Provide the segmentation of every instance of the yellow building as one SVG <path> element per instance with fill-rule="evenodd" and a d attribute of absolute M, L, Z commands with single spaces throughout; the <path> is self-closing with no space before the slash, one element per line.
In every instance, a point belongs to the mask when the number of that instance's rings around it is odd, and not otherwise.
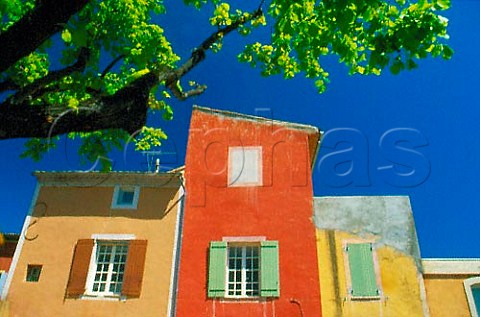
<path fill-rule="evenodd" d="M 318 197 L 314 199 L 314 213 L 317 230 L 317 242 L 319 273 L 321 292 L 322 317 L 350 316 L 355 317 L 389 316 L 394 317 L 428 316 L 428 308 L 425 300 L 419 250 L 412 213 L 408 197 L 392 196 L 353 196 L 351 197 Z"/>
<path fill-rule="evenodd" d="M 2 296 L 8 303 L 11 316 L 150 316 L 169 316 L 174 307 L 175 270 L 178 259 L 176 251 L 180 229 L 179 224 L 183 203 L 182 176 L 178 173 L 109 173 L 105 174 L 92 172 L 51 173 L 37 172 L 38 184 L 29 214 L 26 219 Z"/>
<path fill-rule="evenodd" d="M 480 312 L 480 259 L 422 259 L 424 274 L 425 286 L 428 304 L 430 311 L 430 317 L 478 317 Z"/>

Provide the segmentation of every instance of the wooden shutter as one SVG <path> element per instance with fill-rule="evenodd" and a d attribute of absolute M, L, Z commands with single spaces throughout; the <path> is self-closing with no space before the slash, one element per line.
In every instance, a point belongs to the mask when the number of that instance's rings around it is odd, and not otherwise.
<path fill-rule="evenodd" d="M 227 247 L 227 243 L 220 241 L 213 241 L 210 243 L 209 254 L 209 260 L 208 283 L 208 297 L 225 297 L 225 289 L 226 265 Z"/>
<path fill-rule="evenodd" d="M 124 277 L 121 294 L 130 297 L 139 297 L 141 292 L 144 271 L 146 252 L 147 244 L 147 240 L 132 240 L 129 244 Z"/>
<path fill-rule="evenodd" d="M 348 244 L 347 249 L 351 280 L 351 296 L 379 296 L 376 280 L 373 258 L 373 253 L 371 243 L 362 243 L 360 244 Z"/>
<path fill-rule="evenodd" d="M 279 272 L 279 262 L 278 245 L 278 241 L 261 241 L 260 278 L 260 295 L 263 297 L 280 297 Z"/>
<path fill-rule="evenodd" d="M 84 294 L 91 256 L 94 244 L 94 239 L 82 239 L 78 240 L 75 248 L 72 262 L 70 274 L 67 286 L 66 295 L 69 296 L 79 296 Z"/>

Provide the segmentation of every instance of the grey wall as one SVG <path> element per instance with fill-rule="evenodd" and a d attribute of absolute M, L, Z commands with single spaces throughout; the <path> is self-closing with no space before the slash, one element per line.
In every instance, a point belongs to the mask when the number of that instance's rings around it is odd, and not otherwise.
<path fill-rule="evenodd" d="M 392 247 L 406 254 L 413 256 L 420 268 L 420 254 L 413 216 L 409 198 L 408 196 L 338 196 L 334 197 L 314 197 L 314 216 L 315 224 L 318 229 L 333 230 L 337 230 L 351 233 L 366 238 L 372 235 L 377 237 L 376 244 L 384 245 Z"/>

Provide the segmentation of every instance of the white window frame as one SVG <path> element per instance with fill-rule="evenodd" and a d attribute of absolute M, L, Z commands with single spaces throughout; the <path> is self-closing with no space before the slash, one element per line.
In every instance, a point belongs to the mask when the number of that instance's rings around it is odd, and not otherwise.
<path fill-rule="evenodd" d="M 260 263 L 261 259 L 261 249 L 259 241 L 255 242 L 228 242 L 227 245 L 226 269 L 225 270 L 226 274 L 225 283 L 226 283 L 225 290 L 225 298 L 238 299 L 255 299 L 260 297 L 261 265 Z M 241 259 L 242 263 L 240 273 L 241 271 L 241 294 L 239 295 L 232 294 L 232 295 L 229 294 L 230 290 L 229 285 L 229 277 L 230 271 L 236 271 L 229 268 L 230 250 L 234 247 L 240 247 L 242 251 L 242 255 Z M 255 247 L 257 250 L 257 267 L 254 269 L 257 273 L 257 290 L 256 288 L 257 294 L 253 295 L 247 294 L 247 273 L 248 269 L 246 266 L 246 262 L 247 258 L 246 253 L 247 247 Z"/>
<path fill-rule="evenodd" d="M 479 288 L 480 286 L 480 277 L 474 277 L 464 280 L 464 286 L 470 311 L 471 316 L 474 317 L 479 317 L 478 311 L 480 307 L 476 307 L 472 289 L 473 286 L 478 285 Z"/>
<path fill-rule="evenodd" d="M 261 146 L 230 146 L 228 153 L 228 186 L 231 187 L 259 186 L 262 186 L 263 182 L 262 177 L 263 179 L 263 154 Z M 255 151 L 257 158 L 257 171 L 256 180 L 252 181 L 242 180 L 242 172 L 238 175 L 234 175 L 234 156 L 237 151 L 247 152 L 248 151 Z M 244 159 L 243 164 L 247 166 L 248 161 Z"/>
<path fill-rule="evenodd" d="M 113 195 L 111 208 L 114 209 L 137 209 L 140 191 L 140 186 L 136 185 L 131 186 L 127 185 L 115 185 Z M 131 204 L 119 204 L 118 201 L 119 195 L 123 192 L 121 191 L 126 191 L 128 190 L 133 190 L 134 194 L 133 196 L 133 200 Z"/>
<path fill-rule="evenodd" d="M 115 300 L 120 299 L 125 300 L 126 298 L 120 294 L 106 291 L 102 292 L 93 292 L 93 286 L 95 281 L 95 277 L 97 269 L 97 263 L 96 259 L 97 253 L 97 248 L 99 244 L 111 242 L 121 243 L 122 242 L 128 244 L 128 242 L 135 239 L 135 235 L 131 234 L 93 234 L 92 237 L 95 241 L 90 260 L 84 295 L 80 298 L 85 299 L 113 299 Z M 112 263 L 110 263 L 110 271 L 111 269 Z M 127 256 L 128 254 L 128 247 L 127 249 Z M 109 275 L 111 278 L 111 271 Z M 125 263 L 126 266 L 126 260 Z"/>

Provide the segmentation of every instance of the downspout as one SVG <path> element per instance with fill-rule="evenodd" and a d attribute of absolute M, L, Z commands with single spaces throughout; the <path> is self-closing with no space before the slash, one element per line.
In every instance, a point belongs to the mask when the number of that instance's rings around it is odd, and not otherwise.
<path fill-rule="evenodd" d="M 304 317 L 304 314 L 303 309 L 300 302 L 296 299 L 295 298 L 291 298 L 290 301 L 290 303 L 298 305 L 301 317 Z"/>
<path fill-rule="evenodd" d="M 179 202 L 177 214 L 175 233 L 175 237 L 173 249 L 172 264 L 172 268 L 170 282 L 170 288 L 168 305 L 167 316 L 172 317 L 176 317 L 176 308 L 178 285 L 178 277 L 180 261 L 180 254 L 182 238 L 183 218 L 184 209 L 185 193 L 184 179 L 182 175 L 179 175 L 180 183 L 181 187 L 179 189 Z"/>

